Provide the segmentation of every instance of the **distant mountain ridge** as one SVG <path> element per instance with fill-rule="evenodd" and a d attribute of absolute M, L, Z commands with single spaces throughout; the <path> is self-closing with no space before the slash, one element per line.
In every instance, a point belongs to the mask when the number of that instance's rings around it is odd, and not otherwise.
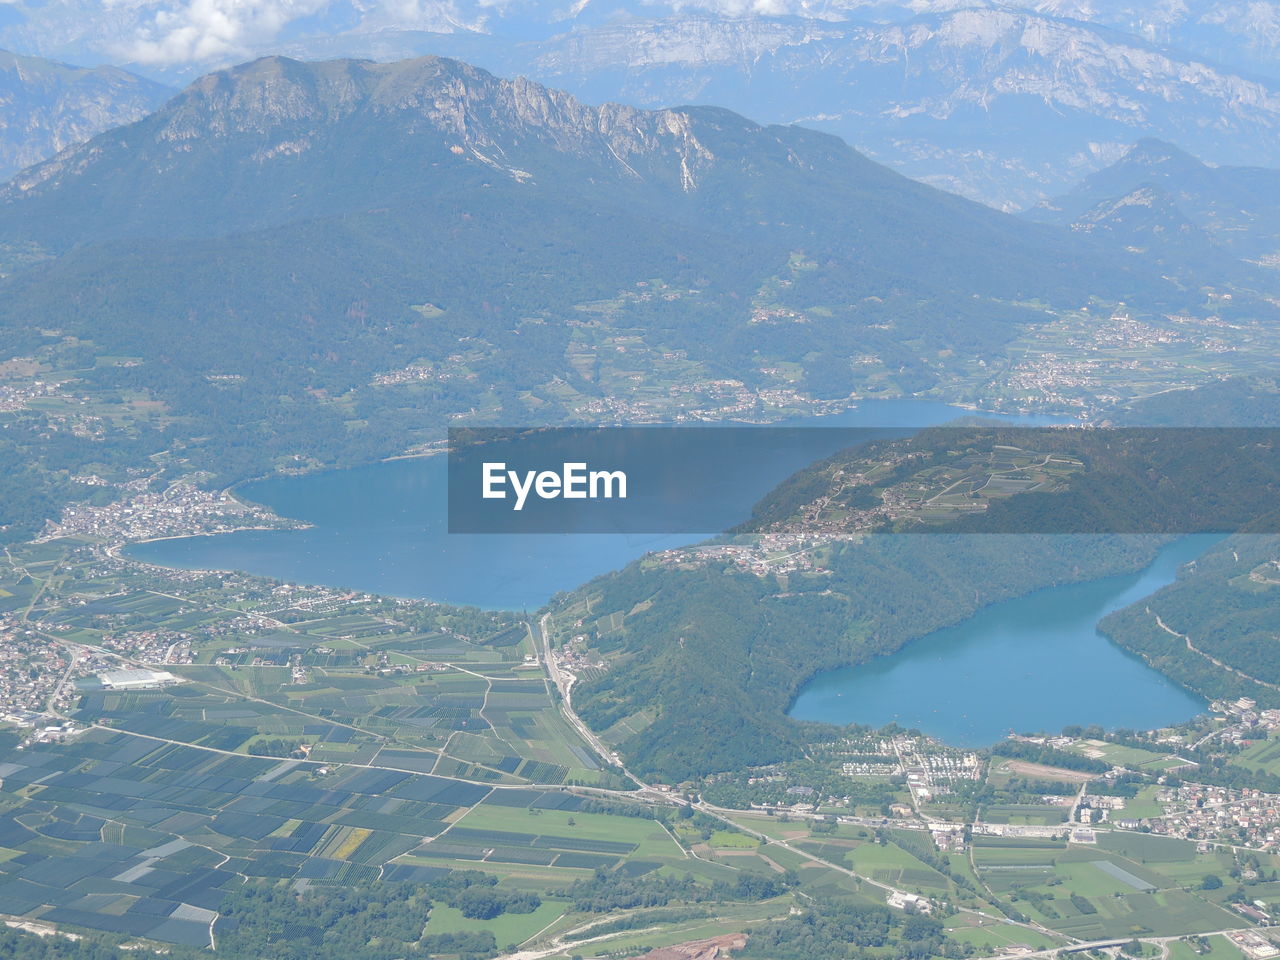
<path fill-rule="evenodd" d="M 779 0 L 753 5 L 734 0 L 704 0 L 637 3 L 632 0 L 592 0 L 584 3 L 526 0 L 497 5 L 463 0 L 430 0 L 396 7 L 373 0 L 307 0 L 289 5 L 261 4 L 262 9 L 221 7 L 225 20 L 216 31 L 200 19 L 200 12 L 173 0 L 144 0 L 124 6 L 88 3 L 83 0 L 12 0 L 0 25 L 0 43 L 42 55 L 76 59 L 102 58 L 106 53 L 155 68 L 177 67 L 191 73 L 268 50 L 293 50 L 310 57 L 360 52 L 382 58 L 405 54 L 421 33 L 489 37 L 515 43 L 541 42 L 570 30 L 588 29 L 623 20 L 661 20 L 671 23 L 710 16 L 754 19 L 762 23 L 787 17 L 823 23 L 900 24 L 923 15 L 944 15 L 966 10 L 1017 10 L 1114 29 L 1246 72 L 1280 77 L 1280 4 L 1275 0 L 1183 0 L 1155 5 L 1144 0 L 1022 0 Z"/>
<path fill-rule="evenodd" d="M 162 190 L 97 218 L 91 209 L 75 227 L 77 238 L 193 232 L 199 210 L 216 219 L 207 230 L 254 228 L 303 216 L 331 215 L 342 210 L 344 194 L 363 198 L 394 185 L 397 190 L 413 187 L 400 171 L 385 169 L 381 183 L 316 180 L 308 184 L 316 206 L 308 208 L 298 195 L 263 189 L 253 204 L 237 204 L 234 184 L 248 169 L 269 184 L 274 168 L 308 166 L 313 157 L 332 151 L 363 155 L 369 162 L 390 151 L 373 143 L 345 144 L 328 135 L 333 128 L 355 124 L 385 125 L 388 135 L 440 148 L 517 182 L 533 176 L 516 165 L 520 157 L 544 149 L 636 182 L 649 178 L 683 190 L 695 186 L 697 173 L 713 157 L 693 135 L 688 114 L 676 111 L 651 112 L 612 104 L 597 108 L 524 79 L 505 81 L 459 62 L 430 57 L 393 64 L 343 60 L 310 64 L 270 57 L 199 79 L 157 114 L 24 172 L 0 192 L 0 202 L 29 204 L 70 191 L 130 190 L 137 175 L 155 174 Z M 202 196 L 191 181 L 173 179 L 183 165 L 216 156 L 241 170 L 206 169 L 211 178 L 227 180 L 228 194 Z M 187 218 L 176 222 L 164 212 L 173 198 L 162 191 L 168 185 L 188 192 Z M 56 220 L 31 226 L 36 235 L 52 236 L 67 224 Z M 103 179 L 89 183 L 84 173 L 92 167 Z"/>
<path fill-rule="evenodd" d="M 1210 62 L 1102 27 L 1023 10 L 992 8 L 930 14 L 890 25 L 803 21 L 716 19 L 634 22 L 576 31 L 543 44 L 533 66 L 533 74 L 592 97 L 609 93 L 642 104 L 706 99 L 765 117 L 798 121 L 833 132 L 896 169 L 940 187 L 1008 207 L 1028 205 L 1038 193 L 1056 193 L 1083 174 L 1117 158 L 1127 144 L 1146 134 L 1176 140 L 1219 162 L 1280 164 L 1280 82 L 1237 74 Z"/>
<path fill-rule="evenodd" d="M 20 169 L 47 158 L 65 148 L 84 141 L 106 129 L 138 119 L 158 107 L 174 93 L 170 88 L 111 66 L 82 68 L 0 50 L 0 181 Z"/>
<path fill-rule="evenodd" d="M 846 244 L 854 238 L 842 228 L 878 216 L 884 236 L 908 245 L 927 235 L 906 230 L 898 223 L 926 207 L 975 237 L 1000 237 L 1009 257 L 1033 235 L 1016 220 L 912 182 L 862 157 L 834 137 L 795 126 L 762 126 L 726 110 L 702 106 L 651 111 L 609 103 L 593 107 L 566 93 L 520 78 L 505 80 L 459 61 L 430 57 L 388 64 L 351 60 L 305 63 L 275 56 L 201 78 L 156 113 L 25 171 L 0 191 L 0 236 L 45 242 L 53 249 L 129 236 L 208 236 L 361 210 L 365 204 L 439 196 L 462 170 L 462 186 L 473 187 L 477 174 L 524 193 L 542 187 L 590 196 L 593 190 L 619 200 L 618 184 L 636 190 L 635 202 L 663 199 L 663 214 L 704 228 L 741 230 L 745 220 L 769 237 L 822 237 L 825 243 Z M 935 250 L 918 272 L 925 283 L 932 269 L 967 254 L 959 248 Z M 753 187 L 740 197 L 751 206 L 730 206 L 717 189 Z M 831 174 L 849 181 L 836 197 L 817 192 Z M 1052 247 L 1062 241 L 1055 234 L 1039 233 L 1039 241 Z M 862 250 L 862 256 L 881 262 L 880 250 Z M 370 167 L 334 167 L 337 159 Z"/>
<path fill-rule="evenodd" d="M 1107 5 L 1083 0 L 951 0 L 794 2 L 773 0 L 764 9 L 728 0 L 673 4 L 602 0 L 581 4 L 533 2 L 470 5 L 462 0 L 416 3 L 401 10 L 367 0 L 311 0 L 295 5 L 225 9 L 226 23 L 215 29 L 194 8 L 163 0 L 99 9 L 80 0 L 19 1 L 0 30 L 0 41 L 36 52 L 68 56 L 109 55 L 164 79 L 188 79 L 203 70 L 269 51 L 306 59 L 357 56 L 390 61 L 429 53 L 458 57 L 506 75 L 523 74 L 593 101 L 611 100 L 652 108 L 692 102 L 715 103 L 770 122 L 803 122 L 839 135 L 881 162 L 929 183 L 1010 210 L 1023 208 L 1113 161 L 1137 138 L 1150 135 L 1177 142 L 1214 163 L 1280 164 L 1280 0 L 1193 0 L 1155 6 L 1129 0 Z"/>
<path fill-rule="evenodd" d="M 1040 4 L 1035 10 L 1008 5 L 935 3 L 900 9 L 886 23 L 858 17 L 885 11 L 855 9 L 829 19 L 800 16 L 727 16 L 695 9 L 660 17 L 647 8 L 613 21 L 604 16 L 532 41 L 512 43 L 502 35 L 381 34 L 322 41 L 319 47 L 339 53 L 355 48 L 377 58 L 427 52 L 459 55 L 501 72 L 526 74 L 590 100 L 616 99 L 652 108 L 678 103 L 709 102 L 776 122 L 798 122 L 834 133 L 880 161 L 927 183 L 1010 210 L 1024 207 L 1117 159 L 1135 139 L 1152 135 L 1182 143 L 1217 163 L 1280 164 L 1280 78 L 1236 70 L 1211 58 Z M 291 47 L 298 54 L 317 44 L 310 41 Z"/>
<path fill-rule="evenodd" d="M 1114 242 L 1147 251 L 1168 261 L 1198 268 L 1217 262 L 1227 269 L 1257 268 L 1275 284 L 1280 278 L 1280 169 L 1236 166 L 1209 166 L 1173 144 L 1149 138 L 1139 141 L 1120 161 L 1088 177 L 1063 196 L 1039 204 L 1026 215 L 1038 221 L 1068 226 L 1078 232 L 1110 237 Z"/>

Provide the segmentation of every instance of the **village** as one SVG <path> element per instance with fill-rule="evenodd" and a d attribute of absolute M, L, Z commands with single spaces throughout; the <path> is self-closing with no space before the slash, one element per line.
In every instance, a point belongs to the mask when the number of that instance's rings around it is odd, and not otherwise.
<path fill-rule="evenodd" d="M 22 622 L 15 615 L 5 615 L 0 621 L 0 722 L 13 724 L 21 728 L 31 728 L 45 719 L 51 701 L 62 685 L 70 667 L 69 659 L 64 650 L 39 634 L 33 626 Z"/>
<path fill-rule="evenodd" d="M 1114 822 L 1122 829 L 1135 829 L 1207 843 L 1217 843 L 1266 851 L 1280 851 L 1280 795 L 1267 794 L 1255 789 L 1238 789 L 1197 784 L 1186 784 L 1163 790 L 1155 797 L 1165 810 L 1160 816 L 1137 819 L 1122 817 Z"/>
<path fill-rule="evenodd" d="M 300 524 L 281 518 L 264 508 L 241 501 L 226 491 L 202 490 L 194 477 L 172 482 L 161 490 L 152 490 L 151 478 L 142 477 L 122 484 L 125 498 L 105 505 L 75 504 L 65 508 L 57 522 L 50 521 L 48 528 L 35 542 L 42 543 L 69 537 L 94 537 L 112 545 L 163 538 L 230 532 L 245 529 L 295 528 Z"/>

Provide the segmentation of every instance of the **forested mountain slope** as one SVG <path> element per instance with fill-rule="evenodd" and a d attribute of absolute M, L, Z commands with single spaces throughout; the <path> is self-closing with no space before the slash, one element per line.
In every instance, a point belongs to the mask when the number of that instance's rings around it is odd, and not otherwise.
<path fill-rule="evenodd" d="M 766 383 L 780 361 L 803 365 L 802 390 L 844 398 L 871 362 L 888 390 L 920 390 L 936 378 L 922 356 L 983 356 L 1053 305 L 1073 308 L 1093 296 L 1150 303 L 1179 293 L 1136 261 L 1100 254 L 1066 230 L 1019 220 L 902 178 L 827 135 L 795 127 L 766 127 L 714 107 L 646 111 L 615 105 L 593 106 L 526 80 L 504 80 L 456 61 L 428 58 L 391 64 L 345 61 L 310 64 L 272 57 L 204 77 L 156 113 L 21 173 L 0 194 L 0 251 L 8 277 L 0 286 L 0 353 L 25 356 L 57 341 L 76 343 L 78 361 L 126 356 L 128 363 L 91 362 L 85 381 L 95 389 L 133 391 L 165 407 L 170 440 L 193 462 L 231 479 L 286 461 L 332 462 L 392 453 L 458 415 L 511 422 L 599 418 L 563 396 L 609 398 L 655 387 L 657 364 L 682 364 L 689 377 Z M 372 389 L 376 377 L 416 364 L 412 389 Z M 637 369 L 606 379 L 620 347 Z"/>
<path fill-rule="evenodd" d="M 1180 573 L 1178 580 L 1149 597 L 1104 619 L 1100 627 L 1110 638 L 1186 686 L 1209 698 L 1249 697 L 1268 707 L 1280 702 L 1280 671 L 1275 658 L 1276 636 L 1280 621 L 1276 592 L 1280 587 L 1280 539 L 1271 534 L 1241 534 L 1224 540 Z"/>

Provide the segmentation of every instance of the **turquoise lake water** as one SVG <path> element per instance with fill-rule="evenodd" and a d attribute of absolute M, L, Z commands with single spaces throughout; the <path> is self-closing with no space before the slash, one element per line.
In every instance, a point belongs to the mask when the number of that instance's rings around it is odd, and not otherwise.
<path fill-rule="evenodd" d="M 955 745 L 988 746 L 1011 732 L 1056 732 L 1071 724 L 1148 729 L 1184 720 L 1204 711 L 1205 703 L 1097 633 L 1096 624 L 1107 614 L 1147 596 L 1173 580 L 1180 565 L 1195 559 L 1221 537 L 1212 534 L 1187 536 L 1165 547 L 1150 567 L 1140 573 L 1053 588 L 987 607 L 969 620 L 912 642 L 896 653 L 859 666 L 826 672 L 805 685 L 789 713 L 801 720 L 882 725 L 892 722 L 918 729 Z"/>

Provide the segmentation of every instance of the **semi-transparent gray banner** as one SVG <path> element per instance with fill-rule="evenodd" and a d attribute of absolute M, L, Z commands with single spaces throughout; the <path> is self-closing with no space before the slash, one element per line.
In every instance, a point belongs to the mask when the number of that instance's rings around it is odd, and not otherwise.
<path fill-rule="evenodd" d="M 474 428 L 449 431 L 449 531 L 456 533 L 641 533 L 810 532 L 830 534 L 868 532 L 1117 533 L 1280 532 L 1280 431 L 1268 428 L 1198 428 L 936 427 L 927 429 L 734 426 L 596 428 Z"/>

